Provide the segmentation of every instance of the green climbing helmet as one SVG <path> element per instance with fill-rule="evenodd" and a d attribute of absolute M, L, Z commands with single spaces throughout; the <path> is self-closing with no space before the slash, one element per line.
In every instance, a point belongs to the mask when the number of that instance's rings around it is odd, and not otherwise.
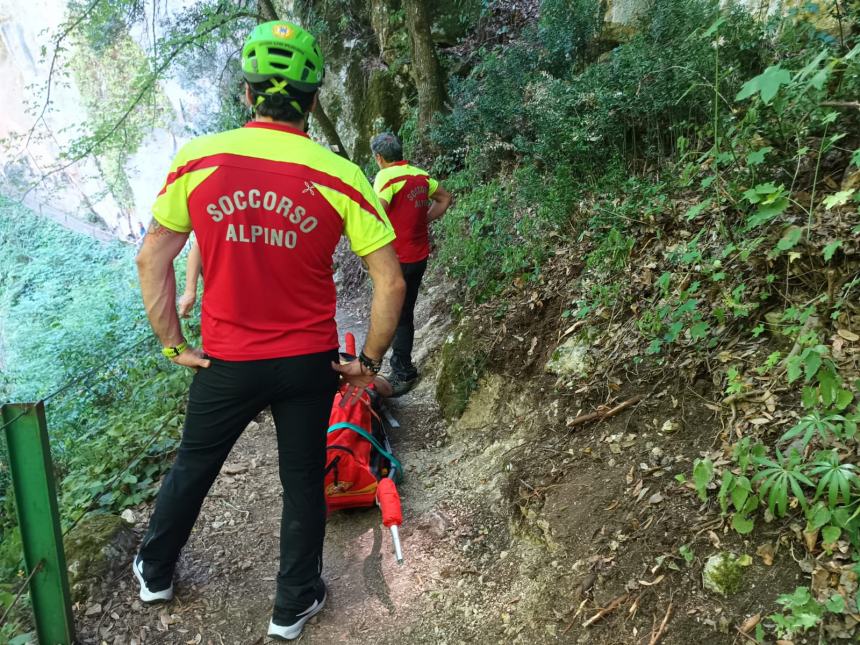
<path fill-rule="evenodd" d="M 249 34 L 242 51 L 242 68 L 245 79 L 252 84 L 272 79 L 281 79 L 302 92 L 310 92 L 319 88 L 324 78 L 324 61 L 323 56 L 314 36 L 296 24 L 284 21 L 270 21 L 259 25 Z"/>

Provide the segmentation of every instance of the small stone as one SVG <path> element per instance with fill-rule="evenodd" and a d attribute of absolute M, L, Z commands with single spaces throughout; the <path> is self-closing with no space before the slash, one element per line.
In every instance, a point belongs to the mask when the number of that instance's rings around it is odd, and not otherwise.
<path fill-rule="evenodd" d="M 664 499 L 661 493 L 657 492 L 650 496 L 648 500 L 648 503 L 653 505 L 661 503 Z"/>
<path fill-rule="evenodd" d="M 429 520 L 429 531 L 435 538 L 442 538 L 446 535 L 448 528 L 448 524 L 444 517 L 437 513 L 433 513 Z"/>
<path fill-rule="evenodd" d="M 85 616 L 90 616 L 102 613 L 102 608 L 101 604 L 95 604 L 88 607 L 85 612 Z"/>
<path fill-rule="evenodd" d="M 244 473 L 248 471 L 248 465 L 244 463 L 237 463 L 233 464 L 228 464 L 222 467 L 221 472 L 226 475 L 236 475 Z"/>
<path fill-rule="evenodd" d="M 259 423 L 255 421 L 252 421 L 246 426 L 245 431 L 248 432 L 254 432 L 258 430 L 260 426 L 259 427 Z"/>
<path fill-rule="evenodd" d="M 131 509 L 125 509 L 120 515 L 121 518 L 130 524 L 133 525 L 137 522 L 134 514 Z"/>
<path fill-rule="evenodd" d="M 679 430 L 680 426 L 676 420 L 672 419 L 668 419 L 663 423 L 661 427 L 660 432 L 664 434 L 671 434 Z"/>

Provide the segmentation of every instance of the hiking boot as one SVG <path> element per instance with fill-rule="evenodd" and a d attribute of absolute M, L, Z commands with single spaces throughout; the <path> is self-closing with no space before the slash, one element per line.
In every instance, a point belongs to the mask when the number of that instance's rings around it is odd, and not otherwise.
<path fill-rule="evenodd" d="M 410 391 L 416 384 L 418 380 L 417 374 L 411 378 L 406 378 L 392 373 L 384 377 L 390 384 L 392 388 L 392 392 L 391 397 L 398 397 L 403 395 Z"/>
<path fill-rule="evenodd" d="M 133 571 L 140 585 L 140 591 L 139 596 L 142 602 L 149 604 L 167 602 L 173 599 L 173 584 L 171 583 L 168 588 L 160 589 L 155 589 L 146 582 L 143 573 L 144 563 L 138 553 L 135 557 L 132 564 Z"/>
<path fill-rule="evenodd" d="M 327 594 L 326 584 L 320 580 L 321 585 L 313 604 L 305 610 L 297 613 L 290 617 L 285 621 L 289 624 L 280 625 L 281 619 L 276 623 L 274 617 L 270 622 L 268 630 L 268 636 L 277 640 L 292 640 L 298 638 L 301 634 L 305 623 L 322 610 L 324 606 Z"/>

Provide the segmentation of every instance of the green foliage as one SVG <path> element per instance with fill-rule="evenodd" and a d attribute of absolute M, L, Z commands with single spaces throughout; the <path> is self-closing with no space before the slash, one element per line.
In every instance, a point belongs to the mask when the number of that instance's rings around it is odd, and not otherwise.
<path fill-rule="evenodd" d="M 712 461 L 708 459 L 698 459 L 694 461 L 693 474 L 693 482 L 700 499 L 703 501 L 707 501 L 707 488 L 714 477 L 714 466 Z"/>
<path fill-rule="evenodd" d="M 557 69 L 581 60 L 586 56 L 602 24 L 602 14 L 603 6 L 596 0 L 542 0 L 540 8 L 540 17 L 537 34 L 540 42 L 545 46 L 546 65 L 553 69 Z"/>
<path fill-rule="evenodd" d="M 833 594 L 823 603 L 816 600 L 812 595 L 808 587 L 797 587 L 793 593 L 780 595 L 776 603 L 784 607 L 783 612 L 772 614 L 768 617 L 775 626 L 777 635 L 784 639 L 792 638 L 818 625 L 827 613 L 841 614 L 845 609 L 845 598 L 839 594 Z"/>
<path fill-rule="evenodd" d="M 686 544 L 679 546 L 679 552 L 689 566 L 695 560 L 695 554 L 690 546 Z"/>
<path fill-rule="evenodd" d="M 441 234 L 440 259 L 454 276 L 463 280 L 470 293 L 477 299 L 485 299 L 498 293 L 514 279 L 529 280 L 537 275 L 539 267 L 552 251 L 545 242 L 557 234 L 557 228 L 572 203 L 572 195 L 560 182 L 547 187 L 542 178 L 533 168 L 526 167 L 510 176 L 475 185 L 469 183 L 470 177 L 466 172 L 452 176 L 444 183 L 448 189 L 463 196 L 438 224 L 436 230 Z"/>
<path fill-rule="evenodd" d="M 71 376 L 94 366 L 106 359 L 102 352 L 130 345 L 146 328 L 141 319 L 141 305 L 136 286 L 136 274 L 133 261 L 134 247 L 122 243 L 100 244 L 85 236 L 71 233 L 48 221 L 38 217 L 0 197 L 0 313 L 4 320 L 14 320 L 15 324 L 4 325 L 4 373 L 6 396 L 21 400 L 35 400 L 53 390 Z"/>
<path fill-rule="evenodd" d="M 135 247 L 118 242 L 105 244 L 66 230 L 0 198 L 0 329 L 4 330 L 0 351 L 4 364 L 2 398 L 8 401 L 38 400 L 60 389 L 47 403 L 46 412 L 63 526 L 67 527 L 88 510 L 98 509 L 116 511 L 150 498 L 177 442 L 190 374 L 162 358 L 143 314 L 133 259 Z M 20 539 L 14 525 L 14 510 L 4 448 L 0 453 L 0 604 L 5 590 L 14 586 L 21 557 Z M 193 339 L 196 328 L 187 330 Z"/>
<path fill-rule="evenodd" d="M 828 553 L 860 546 L 860 486 L 854 462 L 858 444 L 855 369 L 836 334 L 854 330 L 859 196 L 849 177 L 860 164 L 854 103 L 860 92 L 860 65 L 855 8 L 850 18 L 819 2 L 753 19 L 746 11 L 706 0 L 677 0 L 649 3 L 636 28 L 622 34 L 604 29 L 589 37 L 589 2 L 542 2 L 546 14 L 537 29 L 480 57 L 466 77 L 451 79 L 452 112 L 437 122 L 431 136 L 439 148 L 435 170 L 451 173 L 458 201 L 452 222 L 443 222 L 440 258 L 451 276 L 469 286 L 466 304 L 523 288 L 554 250 L 571 279 L 560 314 L 624 337 L 632 364 L 697 365 L 703 374 L 723 376 L 726 411 L 731 407 L 733 424 L 724 447 L 730 463 L 721 467 L 709 459 L 695 460 L 691 480 L 700 500 L 707 501 L 717 479 L 716 501 L 735 531 L 748 536 L 759 521 L 805 514 L 811 540 Z M 841 602 L 796 597 L 771 622 L 780 634 L 800 633 Z M 770 405 L 760 420 L 736 414 L 763 393 Z M 822 32 L 819 18 L 828 11 L 840 31 Z M 799 411 L 794 422 L 784 413 L 791 400 Z M 544 209 L 551 196 L 562 208 Z"/>
<path fill-rule="evenodd" d="M 753 479 L 753 483 L 761 482 L 760 493 L 763 500 L 767 496 L 768 509 L 770 513 L 780 517 L 786 514 L 789 502 L 789 496 L 793 494 L 804 509 L 806 505 L 806 497 L 803 491 L 803 486 L 814 487 L 813 482 L 804 474 L 802 466 L 802 455 L 793 449 L 788 456 L 784 456 L 777 450 L 777 461 L 762 456 L 755 461 L 760 467 Z"/>

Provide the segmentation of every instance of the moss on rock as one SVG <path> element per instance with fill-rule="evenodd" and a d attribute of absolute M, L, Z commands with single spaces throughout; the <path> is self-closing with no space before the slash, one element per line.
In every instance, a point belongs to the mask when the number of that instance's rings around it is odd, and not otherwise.
<path fill-rule="evenodd" d="M 709 557 L 703 570 L 703 584 L 704 588 L 727 597 L 736 593 L 741 589 L 743 582 L 745 562 L 744 558 L 737 558 L 734 554 L 727 552 L 720 552 Z"/>
<path fill-rule="evenodd" d="M 472 320 L 463 320 L 441 347 L 440 369 L 437 381 L 436 398 L 443 416 L 448 419 L 458 418 L 464 412 L 472 393 L 476 388 L 483 374 L 487 358 L 487 350 L 481 340 L 476 322 Z"/>
<path fill-rule="evenodd" d="M 94 589 L 112 577 L 114 570 L 127 564 L 137 540 L 128 523 L 119 516 L 109 514 L 99 513 L 86 516 L 65 538 L 64 543 L 71 590 L 74 602 L 82 602 L 93 594 Z"/>

